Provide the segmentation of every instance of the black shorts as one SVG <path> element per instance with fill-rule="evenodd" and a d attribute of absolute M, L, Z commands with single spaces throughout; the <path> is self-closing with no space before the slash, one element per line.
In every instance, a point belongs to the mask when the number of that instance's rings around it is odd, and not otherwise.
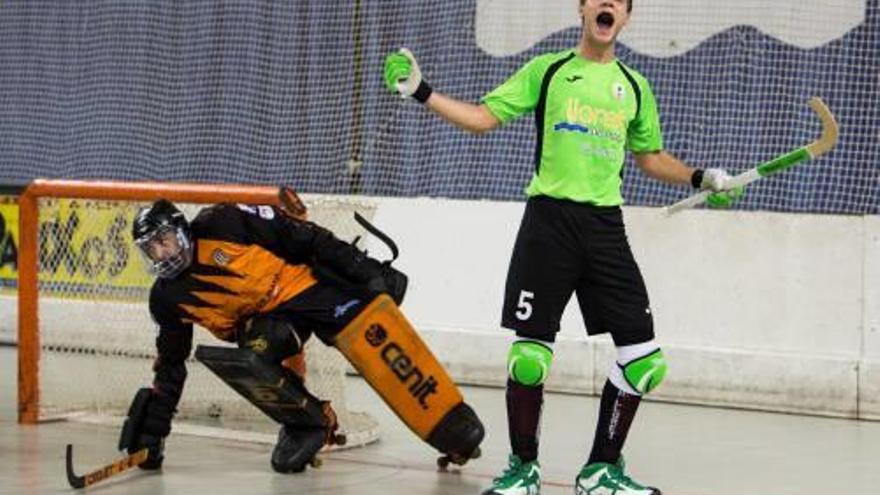
<path fill-rule="evenodd" d="M 280 315 L 292 324 L 297 331 L 304 339 L 313 333 L 327 345 L 331 345 L 336 335 L 343 329 L 375 298 L 376 294 L 371 294 L 352 288 L 319 282 L 291 299 L 283 303 L 271 312 L 272 315 Z"/>
<path fill-rule="evenodd" d="M 540 196 L 528 200 L 517 237 L 508 272 L 502 316 L 502 326 L 516 331 L 517 335 L 552 341 L 559 330 L 561 315 L 573 292 L 577 294 L 588 335 L 609 332 L 617 346 L 646 342 L 654 338 L 653 322 L 644 281 L 632 254 L 626 235 L 620 207 L 601 207 Z"/>

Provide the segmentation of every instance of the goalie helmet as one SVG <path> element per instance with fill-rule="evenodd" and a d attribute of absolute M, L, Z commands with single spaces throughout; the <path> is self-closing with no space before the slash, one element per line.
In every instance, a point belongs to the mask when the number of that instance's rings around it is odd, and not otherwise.
<path fill-rule="evenodd" d="M 193 243 L 189 224 L 184 215 L 174 204 L 167 200 L 161 199 L 150 205 L 139 210 L 132 223 L 132 236 L 141 254 L 148 272 L 161 278 L 174 278 L 190 266 L 193 256 Z"/>

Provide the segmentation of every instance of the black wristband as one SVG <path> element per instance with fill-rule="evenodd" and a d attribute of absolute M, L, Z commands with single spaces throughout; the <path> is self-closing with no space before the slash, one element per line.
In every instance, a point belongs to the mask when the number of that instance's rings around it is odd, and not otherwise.
<path fill-rule="evenodd" d="M 696 189 L 700 189 L 703 180 L 704 174 L 704 169 L 696 169 L 692 174 L 690 181 L 692 186 Z"/>
<path fill-rule="evenodd" d="M 433 90 L 423 79 L 419 85 L 415 92 L 413 93 L 412 97 L 420 103 L 424 104 L 432 94 Z"/>

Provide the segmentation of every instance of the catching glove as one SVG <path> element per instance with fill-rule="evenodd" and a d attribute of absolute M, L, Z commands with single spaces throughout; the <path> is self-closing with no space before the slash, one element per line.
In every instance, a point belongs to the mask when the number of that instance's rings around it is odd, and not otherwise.
<path fill-rule="evenodd" d="M 159 420 L 157 429 L 157 418 L 151 416 L 151 403 L 156 399 L 151 388 L 141 388 L 136 394 L 130 407 L 120 435 L 119 450 L 126 450 L 128 454 L 132 454 L 144 448 L 149 448 L 148 458 L 137 467 L 148 470 L 155 470 L 160 468 L 164 459 L 164 437 L 167 433 L 164 428 L 164 421 Z"/>

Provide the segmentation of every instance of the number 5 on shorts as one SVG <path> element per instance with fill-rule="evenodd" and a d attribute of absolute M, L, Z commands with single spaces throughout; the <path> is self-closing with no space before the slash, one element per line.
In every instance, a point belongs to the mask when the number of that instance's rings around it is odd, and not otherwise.
<path fill-rule="evenodd" d="M 522 290 L 520 293 L 517 304 L 517 310 L 515 314 L 518 319 L 522 321 L 526 321 L 531 317 L 533 308 L 531 301 L 534 297 L 534 292 Z"/>

